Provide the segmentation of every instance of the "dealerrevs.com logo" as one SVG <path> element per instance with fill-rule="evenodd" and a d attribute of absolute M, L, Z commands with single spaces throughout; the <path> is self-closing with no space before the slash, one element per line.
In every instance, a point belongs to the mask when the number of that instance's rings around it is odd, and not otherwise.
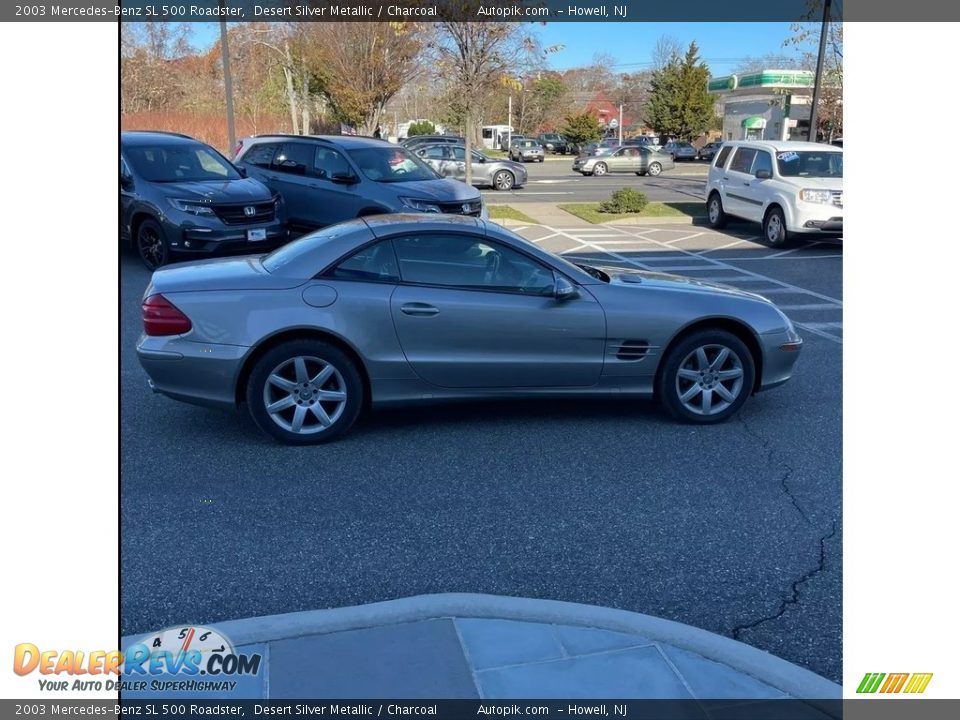
<path fill-rule="evenodd" d="M 229 640 L 218 631 L 200 626 L 179 626 L 146 636 L 123 651 L 42 650 L 31 643 L 19 643 L 14 650 L 14 672 L 23 677 L 37 672 L 40 691 L 94 690 L 144 692 L 231 692 L 238 684 L 233 678 L 258 675 L 262 656 L 255 653 L 237 653 Z"/>
<path fill-rule="evenodd" d="M 859 694 L 871 694 L 875 693 L 890 694 L 900 693 L 911 694 L 923 693 L 933 676 L 933 673 L 866 673 L 856 691 Z"/>

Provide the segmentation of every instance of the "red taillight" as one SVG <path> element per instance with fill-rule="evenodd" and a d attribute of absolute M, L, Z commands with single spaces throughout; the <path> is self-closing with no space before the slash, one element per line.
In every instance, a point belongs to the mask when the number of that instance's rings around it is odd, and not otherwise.
<path fill-rule="evenodd" d="M 192 329 L 192 324 L 189 318 L 170 302 L 161 294 L 149 296 L 142 304 L 142 316 L 145 334 L 149 336 L 165 336 L 181 334 L 188 332 Z"/>

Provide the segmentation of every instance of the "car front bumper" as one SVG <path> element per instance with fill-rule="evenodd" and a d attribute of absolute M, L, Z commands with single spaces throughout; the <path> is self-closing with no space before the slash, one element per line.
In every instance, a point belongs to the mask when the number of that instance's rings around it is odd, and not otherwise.
<path fill-rule="evenodd" d="M 788 223 L 788 231 L 796 233 L 819 233 L 840 235 L 843 231 L 843 209 L 832 204 L 798 203 Z"/>
<path fill-rule="evenodd" d="M 210 255 L 222 252 L 231 252 L 247 249 L 251 252 L 278 246 L 289 241 L 290 235 L 285 223 L 279 220 L 275 220 L 269 223 L 252 225 L 223 225 L 212 227 L 185 224 L 175 228 L 168 228 L 167 233 L 172 251 L 179 253 L 206 254 Z M 248 240 L 250 230 L 263 230 L 264 239 Z"/>
<path fill-rule="evenodd" d="M 785 383 L 791 378 L 802 349 L 803 341 L 794 333 L 784 331 L 765 334 L 760 336 L 763 359 L 760 380 L 757 387 L 758 391 L 769 390 Z"/>
<path fill-rule="evenodd" d="M 187 339 L 189 335 L 158 337 L 141 335 L 136 346 L 138 359 L 148 377 L 148 383 L 153 391 L 184 402 L 211 407 L 236 408 L 236 381 L 249 348 L 238 346 L 195 342 Z"/>

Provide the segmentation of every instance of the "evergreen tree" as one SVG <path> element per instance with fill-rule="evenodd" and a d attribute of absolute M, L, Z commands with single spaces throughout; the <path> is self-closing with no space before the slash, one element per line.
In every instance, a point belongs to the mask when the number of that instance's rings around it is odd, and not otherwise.
<path fill-rule="evenodd" d="M 645 121 L 659 133 L 677 136 L 681 140 L 690 141 L 700 136 L 709 129 L 714 117 L 714 99 L 708 92 L 709 69 L 700 59 L 697 44 L 692 41 L 683 59 L 676 54 L 660 69 L 653 72 L 650 94 L 646 107 Z"/>

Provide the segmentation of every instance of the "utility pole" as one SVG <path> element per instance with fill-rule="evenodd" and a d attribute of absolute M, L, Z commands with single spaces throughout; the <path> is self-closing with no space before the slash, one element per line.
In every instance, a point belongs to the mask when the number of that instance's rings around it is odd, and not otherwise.
<path fill-rule="evenodd" d="M 507 133 L 507 137 L 508 153 L 510 145 L 512 134 L 512 93 L 508 97 L 508 120 L 507 124 L 508 128 Z"/>
<path fill-rule="evenodd" d="M 619 106 L 618 134 L 618 144 L 622 145 L 623 137 L 623 105 L 622 102 Z"/>
<path fill-rule="evenodd" d="M 226 20 L 220 19 L 221 46 L 227 117 L 228 143 L 228 152 L 232 154 L 236 145 L 236 137 L 234 113 L 232 78 L 231 74 Z M 226 16 L 225 0 L 218 0 L 222 18 Z"/>
<path fill-rule="evenodd" d="M 814 91 L 810 119 L 810 127 L 808 141 L 817 143 L 818 135 L 818 108 L 823 78 L 823 68 L 825 56 L 827 36 L 829 31 L 831 0 L 825 0 L 816 70 Z"/>

